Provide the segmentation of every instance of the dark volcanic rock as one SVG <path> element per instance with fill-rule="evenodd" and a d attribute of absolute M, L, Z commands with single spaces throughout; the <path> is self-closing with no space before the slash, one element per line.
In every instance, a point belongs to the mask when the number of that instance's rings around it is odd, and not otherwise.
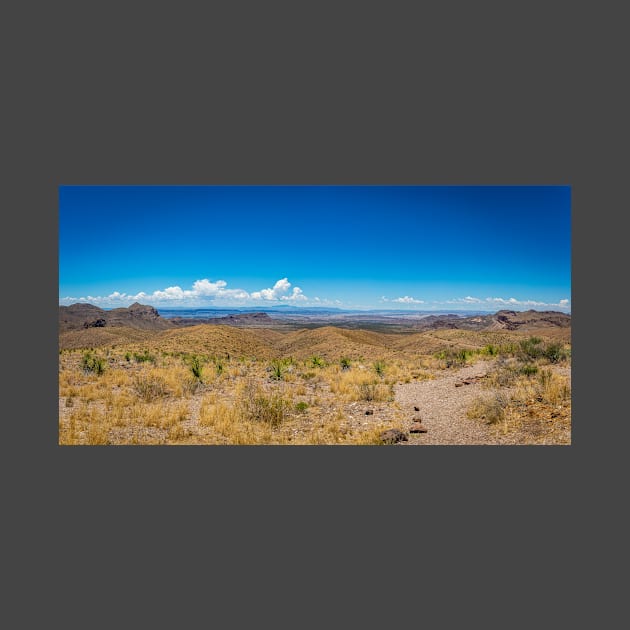
<path fill-rule="evenodd" d="M 373 415 L 374 411 L 370 409 L 369 409 L 365 411 L 365 415 Z"/>
<path fill-rule="evenodd" d="M 103 318 L 99 318 L 93 321 L 87 321 L 83 323 L 84 328 L 95 327 L 105 327 L 106 325 L 106 320 Z"/>

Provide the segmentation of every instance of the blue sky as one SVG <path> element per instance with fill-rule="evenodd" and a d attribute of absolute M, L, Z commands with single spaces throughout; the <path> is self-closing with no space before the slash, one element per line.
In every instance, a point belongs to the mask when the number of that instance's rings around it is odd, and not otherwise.
<path fill-rule="evenodd" d="M 139 302 L 161 307 L 196 306 L 268 306 L 279 305 L 430 310 L 571 309 L 571 238 L 570 187 L 462 186 L 63 186 L 59 188 L 59 303 L 89 302 L 107 308 Z"/>

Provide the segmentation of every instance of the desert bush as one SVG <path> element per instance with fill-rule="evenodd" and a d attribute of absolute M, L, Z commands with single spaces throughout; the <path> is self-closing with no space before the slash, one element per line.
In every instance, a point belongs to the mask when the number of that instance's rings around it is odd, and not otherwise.
<path fill-rule="evenodd" d="M 467 411 L 467 417 L 474 419 L 481 419 L 485 420 L 487 424 L 495 424 L 503 420 L 505 416 L 505 410 L 509 403 L 509 398 L 502 394 L 498 393 L 490 397 L 480 397 L 475 399 Z"/>
<path fill-rule="evenodd" d="M 141 353 L 134 353 L 134 358 L 137 363 L 150 362 L 154 364 L 156 363 L 156 357 L 148 352 L 149 351 L 145 350 Z"/>
<path fill-rule="evenodd" d="M 348 357 L 344 357 L 340 359 L 340 366 L 342 370 L 346 370 L 350 369 L 351 365 L 351 361 Z"/>
<path fill-rule="evenodd" d="M 271 426 L 277 426 L 283 422 L 290 408 L 289 401 L 284 398 L 281 393 L 276 392 L 268 393 L 259 388 L 250 387 L 245 391 L 241 401 L 241 411 L 245 419 L 249 421 L 263 422 Z"/>
<path fill-rule="evenodd" d="M 85 352 L 82 358 L 82 367 L 85 373 L 94 373 L 97 375 L 101 375 L 105 370 L 105 359 L 94 355 L 90 352 Z"/>
<path fill-rule="evenodd" d="M 180 383 L 181 389 L 181 393 L 184 395 L 194 395 L 202 386 L 202 382 L 200 378 L 193 376 L 189 376 L 188 378 L 184 378 Z"/>
<path fill-rule="evenodd" d="M 321 357 L 317 356 L 312 356 L 309 360 L 310 365 L 314 367 L 317 367 L 321 368 L 325 367 L 325 363 L 323 359 Z"/>
<path fill-rule="evenodd" d="M 446 368 L 461 367 L 465 366 L 470 358 L 478 352 L 470 349 L 456 349 L 450 348 L 436 353 L 433 355 L 438 360 L 443 361 Z"/>
<path fill-rule="evenodd" d="M 530 376 L 534 375 L 538 373 L 538 366 L 530 364 L 526 364 L 522 366 L 521 366 L 519 370 L 519 374 L 526 376 Z"/>
<path fill-rule="evenodd" d="M 570 400 L 571 396 L 571 389 L 566 378 L 555 374 L 548 369 L 544 369 L 539 372 L 537 379 L 536 395 L 539 400 L 553 404 L 556 404 Z"/>
<path fill-rule="evenodd" d="M 498 355 L 500 350 L 498 346 L 491 344 L 487 344 L 480 352 L 480 354 L 493 357 Z"/>
<path fill-rule="evenodd" d="M 369 402 L 383 402 L 392 400 L 393 396 L 393 390 L 392 386 L 379 383 L 360 383 L 357 387 L 358 400 Z"/>
<path fill-rule="evenodd" d="M 543 356 L 551 363 L 557 363 L 564 358 L 566 358 L 561 345 L 557 343 L 551 343 L 545 348 L 543 352 Z"/>
<path fill-rule="evenodd" d="M 225 365 L 224 361 L 220 358 L 215 358 L 214 361 L 215 369 L 217 376 L 220 376 L 224 371 Z"/>
<path fill-rule="evenodd" d="M 298 402 L 295 406 L 295 410 L 301 413 L 305 412 L 308 407 L 309 407 L 308 403 L 304 402 Z"/>
<path fill-rule="evenodd" d="M 542 339 L 535 337 L 531 337 L 519 342 L 520 350 L 519 355 L 521 359 L 528 361 L 540 358 L 543 354 Z"/>
<path fill-rule="evenodd" d="M 167 384 L 163 377 L 157 374 L 141 374 L 135 376 L 133 383 L 133 388 L 136 394 L 146 402 L 150 402 L 160 397 L 166 396 L 169 392 Z"/>

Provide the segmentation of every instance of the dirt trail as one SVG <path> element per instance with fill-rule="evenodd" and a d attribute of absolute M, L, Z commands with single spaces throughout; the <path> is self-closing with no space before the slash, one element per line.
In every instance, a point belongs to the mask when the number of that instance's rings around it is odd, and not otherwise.
<path fill-rule="evenodd" d="M 396 400 L 405 411 L 409 411 L 409 419 L 418 414 L 422 419 L 422 424 L 428 429 L 427 433 L 408 435 L 409 441 L 401 444 L 454 445 L 477 445 L 502 444 L 508 441 L 483 423 L 466 417 L 466 411 L 475 397 L 491 393 L 486 389 L 482 389 L 481 384 L 475 382 L 458 387 L 454 385 L 463 379 L 485 375 L 492 363 L 485 361 L 481 361 L 473 365 L 454 372 L 449 372 L 432 380 L 397 385 L 395 389 Z M 418 407 L 420 411 L 414 412 L 414 406 Z"/>

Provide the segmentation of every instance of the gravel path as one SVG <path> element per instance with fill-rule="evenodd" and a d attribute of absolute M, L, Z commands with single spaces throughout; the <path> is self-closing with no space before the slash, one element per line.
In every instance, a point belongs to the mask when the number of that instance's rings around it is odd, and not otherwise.
<path fill-rule="evenodd" d="M 483 389 L 478 382 L 457 387 L 454 385 L 463 379 L 487 374 L 491 362 L 481 361 L 472 366 L 460 369 L 456 372 L 448 372 L 431 380 L 397 385 L 395 390 L 396 400 L 404 410 L 409 412 L 410 420 L 414 415 L 422 417 L 422 423 L 427 429 L 428 433 L 412 434 L 408 436 L 409 441 L 401 444 L 416 445 L 420 444 L 435 445 L 482 445 L 503 443 L 503 439 L 481 422 L 466 417 L 466 411 L 474 399 L 481 395 L 490 393 L 487 389 Z M 414 406 L 420 410 L 414 411 Z"/>

